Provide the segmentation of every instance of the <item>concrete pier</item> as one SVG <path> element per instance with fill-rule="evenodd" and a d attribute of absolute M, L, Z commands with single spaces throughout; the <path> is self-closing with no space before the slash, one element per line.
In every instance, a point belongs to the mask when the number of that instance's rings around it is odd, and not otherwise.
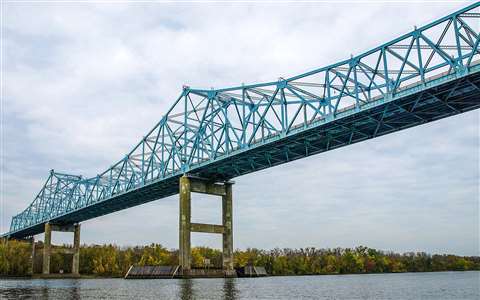
<path fill-rule="evenodd" d="M 224 184 L 225 188 L 225 195 L 222 196 L 222 221 L 224 229 L 223 236 L 223 253 L 222 257 L 223 267 L 224 270 L 233 271 L 233 232 L 232 209 L 232 183 L 228 182 Z"/>
<path fill-rule="evenodd" d="M 51 247 L 51 235 L 52 231 L 50 223 L 46 223 L 45 226 L 44 240 L 43 257 L 43 263 L 42 274 L 46 275 L 50 274 L 50 267 Z"/>
<path fill-rule="evenodd" d="M 72 261 L 72 274 L 75 275 L 79 275 L 79 269 L 80 249 L 80 224 L 75 224 L 74 227 L 74 237 L 73 252 L 74 250 Z"/>
<path fill-rule="evenodd" d="M 223 246 L 222 261 L 223 271 L 226 276 L 234 276 L 235 272 L 233 268 L 233 240 L 232 207 L 232 188 L 233 182 L 216 183 L 205 179 L 185 175 L 180 178 L 179 187 L 180 206 L 179 221 L 179 263 L 183 276 L 188 277 L 191 275 L 195 276 L 196 272 L 191 267 L 191 232 L 198 232 L 218 234 L 222 234 L 222 242 Z M 222 225 L 212 224 L 191 223 L 191 192 L 220 196 L 222 197 Z"/>
<path fill-rule="evenodd" d="M 36 256 L 35 249 L 35 239 L 33 235 L 30 239 L 30 241 L 32 246 L 31 261 L 30 272 L 29 270 L 30 275 L 33 275 L 35 271 L 35 254 Z"/>
<path fill-rule="evenodd" d="M 79 261 L 80 239 L 80 224 L 66 225 L 61 225 L 46 223 L 45 226 L 44 244 L 43 255 L 43 262 L 42 275 L 50 275 L 50 260 L 52 251 L 59 251 L 63 253 L 69 253 L 73 255 L 72 264 L 72 271 L 71 275 L 75 276 L 79 276 Z M 52 248 L 51 239 L 52 235 L 52 231 L 69 232 L 74 232 L 74 241 L 72 249 L 58 249 Z"/>
<path fill-rule="evenodd" d="M 180 179 L 179 188 L 180 203 L 179 236 L 179 264 L 184 271 L 191 270 L 191 246 L 190 242 L 191 236 L 191 190 L 190 179 L 183 175 Z"/>

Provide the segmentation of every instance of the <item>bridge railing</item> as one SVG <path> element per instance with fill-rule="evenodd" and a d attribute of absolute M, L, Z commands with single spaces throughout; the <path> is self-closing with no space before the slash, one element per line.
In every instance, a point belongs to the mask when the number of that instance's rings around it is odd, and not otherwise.
<path fill-rule="evenodd" d="M 334 120 L 347 111 L 360 111 L 372 103 L 380 101 L 388 101 L 407 90 L 423 88 L 432 81 L 447 77 L 467 74 L 480 58 L 479 2 L 465 8 L 364 53 L 338 63 L 296 76 L 272 82 L 209 90 L 185 87 L 172 106 L 153 129 L 121 160 L 102 173 L 92 178 L 85 178 L 52 172 L 44 186 L 30 206 L 12 219 L 10 231 L 16 231 L 45 221 L 69 212 L 168 177 L 192 170 L 198 166 L 278 138 L 315 126 L 319 123 Z"/>

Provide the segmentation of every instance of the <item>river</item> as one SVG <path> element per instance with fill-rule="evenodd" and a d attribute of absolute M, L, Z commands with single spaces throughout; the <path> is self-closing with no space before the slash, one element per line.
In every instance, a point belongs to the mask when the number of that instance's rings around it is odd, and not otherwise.
<path fill-rule="evenodd" d="M 469 272 L 453 272 L 343 275 L 249 278 L 223 279 L 161 279 L 139 280 L 109 279 L 53 279 L 49 280 L 37 279 L 32 280 L 18 279 L 0 279 L 0 299 L 20 299 L 24 298 L 47 299 L 383 299 L 480 299 L 480 271 L 471 271 Z"/>

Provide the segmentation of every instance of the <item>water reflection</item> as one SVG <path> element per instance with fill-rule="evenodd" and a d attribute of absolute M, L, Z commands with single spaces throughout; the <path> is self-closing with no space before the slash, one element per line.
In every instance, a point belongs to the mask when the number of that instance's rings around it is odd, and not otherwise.
<path fill-rule="evenodd" d="M 183 300 L 189 300 L 194 298 L 192 285 L 193 287 L 193 281 L 190 279 L 183 279 L 185 280 L 181 280 L 180 289 L 180 298 Z"/>
<path fill-rule="evenodd" d="M 0 299 L 23 299 L 27 298 L 40 299 L 80 299 L 80 284 L 78 280 L 72 281 L 68 280 L 62 281 L 47 280 L 37 281 L 27 280 L 29 281 L 17 280 L 12 280 L 8 283 L 12 285 L 6 289 L 0 285 Z"/>
<path fill-rule="evenodd" d="M 81 299 L 80 294 L 80 287 L 79 289 L 80 282 L 77 280 L 75 280 L 70 290 L 69 288 L 70 295 L 69 299 L 73 299 L 76 300 Z"/>
<path fill-rule="evenodd" d="M 237 297 L 238 291 L 236 287 L 236 279 L 234 278 L 225 278 L 223 289 L 224 297 L 224 299 L 229 300 L 235 300 Z"/>
<path fill-rule="evenodd" d="M 206 289 L 208 292 L 214 292 L 219 286 L 214 285 L 210 286 L 204 283 L 216 283 L 216 281 L 195 281 L 195 279 L 184 279 L 180 281 L 180 299 L 184 300 L 188 300 L 202 298 L 198 293 L 204 293 Z M 222 293 L 221 298 L 227 300 L 233 300 L 237 299 L 239 294 L 238 290 L 236 286 L 236 278 L 225 278 L 223 281 Z M 200 287 L 202 289 L 197 292 L 194 286 Z M 210 291 L 207 290 L 210 289 Z"/>
<path fill-rule="evenodd" d="M 33 287 L 29 286 L 31 287 L 16 287 L 8 289 L 0 289 L 0 299 L 14 299 L 29 298 L 33 298 L 48 299 L 49 295 L 49 290 L 47 286 L 39 287 Z"/>
<path fill-rule="evenodd" d="M 42 295 L 42 289 L 37 289 L 37 291 L 31 288 L 12 288 L 4 290 L 0 290 L 0 299 L 18 299 L 23 297 L 27 298 L 31 298 L 36 296 L 38 295 Z"/>
<path fill-rule="evenodd" d="M 50 290 L 47 286 L 46 284 L 45 286 L 44 286 L 40 288 L 40 293 L 41 291 L 40 295 L 42 299 L 48 299 L 49 297 L 49 290 Z"/>

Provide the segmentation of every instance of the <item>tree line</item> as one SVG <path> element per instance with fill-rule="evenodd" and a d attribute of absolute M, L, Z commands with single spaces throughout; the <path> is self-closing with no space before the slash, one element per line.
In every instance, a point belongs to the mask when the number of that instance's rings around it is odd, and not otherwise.
<path fill-rule="evenodd" d="M 248 265 L 264 266 L 268 273 L 272 275 L 297 275 L 342 274 L 409 272 L 451 271 L 480 270 L 480 257 L 476 256 L 471 257 L 441 254 L 430 255 L 422 252 L 415 253 L 411 252 L 401 254 L 392 252 L 386 252 L 362 246 L 353 249 L 349 248 L 319 249 L 315 248 L 259 250 L 252 248 L 234 251 L 234 267 L 242 267 Z M 110 244 L 108 245 L 82 245 L 80 249 L 80 274 L 85 275 L 91 275 L 109 277 L 123 277 L 131 265 L 178 265 L 178 250 L 169 250 L 159 244 L 131 247 L 121 247 Z M 0 242 L 0 275 L 7 276 L 26 276 L 30 274 L 32 269 L 32 243 L 21 241 L 11 240 Z M 205 262 L 210 262 L 209 268 L 221 268 L 222 260 L 222 254 L 220 250 L 204 247 L 193 247 L 192 252 L 192 268 L 206 268 Z M 59 252 L 53 252 L 51 258 L 51 273 L 62 272 L 67 273 L 71 272 L 72 255 Z M 36 243 L 36 252 L 33 268 L 35 273 L 42 273 L 42 256 L 43 245 L 41 241 Z"/>

